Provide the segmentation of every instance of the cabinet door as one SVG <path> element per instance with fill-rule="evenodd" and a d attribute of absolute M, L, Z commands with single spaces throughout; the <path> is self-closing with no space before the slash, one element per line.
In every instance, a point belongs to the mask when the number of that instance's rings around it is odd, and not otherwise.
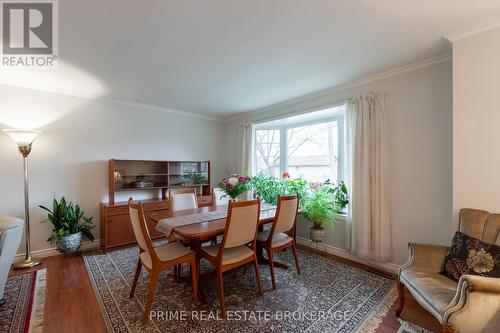
<path fill-rule="evenodd" d="M 110 216 L 107 221 L 107 247 L 128 244 L 136 242 L 135 236 L 133 230 L 128 214 Z"/>

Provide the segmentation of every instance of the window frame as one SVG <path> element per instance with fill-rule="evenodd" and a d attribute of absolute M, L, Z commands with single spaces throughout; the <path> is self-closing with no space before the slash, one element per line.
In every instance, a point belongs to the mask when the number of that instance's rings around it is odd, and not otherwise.
<path fill-rule="evenodd" d="M 320 119 L 300 121 L 281 126 L 261 124 L 257 124 L 253 126 L 253 140 L 252 144 L 253 148 L 252 165 L 252 172 L 255 176 L 257 173 L 257 167 L 256 163 L 257 157 L 257 151 L 255 148 L 257 136 L 255 132 L 259 130 L 280 130 L 280 173 L 281 175 L 288 170 L 288 142 L 287 131 L 292 128 L 323 124 L 336 121 L 338 128 L 338 155 L 337 182 L 344 180 L 345 172 L 345 138 L 344 134 L 345 122 L 345 112 L 342 113 L 320 118 Z"/>

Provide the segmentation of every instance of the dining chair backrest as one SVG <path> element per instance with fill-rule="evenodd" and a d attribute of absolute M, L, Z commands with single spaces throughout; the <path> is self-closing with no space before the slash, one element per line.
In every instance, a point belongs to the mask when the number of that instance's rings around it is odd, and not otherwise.
<path fill-rule="evenodd" d="M 230 248 L 240 246 L 255 241 L 257 232 L 260 212 L 260 199 L 237 202 L 231 200 L 229 203 L 227 220 L 222 243 L 224 248 Z"/>
<path fill-rule="evenodd" d="M 215 206 L 222 205 L 227 205 L 229 202 L 229 196 L 225 195 L 225 194 L 220 188 L 216 188 L 214 187 L 212 191 L 213 199 L 213 205 L 217 205 Z"/>
<path fill-rule="evenodd" d="M 194 209 L 198 207 L 196 196 L 196 192 L 195 188 L 188 188 L 190 189 L 185 189 L 174 191 L 169 191 L 169 197 L 170 209 L 174 211 L 183 210 Z"/>
<path fill-rule="evenodd" d="M 283 233 L 292 230 L 295 226 L 298 211 L 299 203 L 299 198 L 298 194 L 293 194 L 295 195 L 278 196 L 278 201 L 275 221 L 273 226 L 274 230 L 274 233 Z"/>
<path fill-rule="evenodd" d="M 145 251 L 149 252 L 148 241 L 152 245 L 151 239 L 145 221 L 143 210 L 142 203 L 134 204 L 131 197 L 128 202 L 130 219 L 135 237 L 141 249 Z"/>

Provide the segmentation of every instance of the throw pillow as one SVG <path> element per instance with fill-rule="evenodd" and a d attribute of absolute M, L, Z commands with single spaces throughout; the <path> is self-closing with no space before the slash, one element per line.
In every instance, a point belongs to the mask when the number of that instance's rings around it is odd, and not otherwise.
<path fill-rule="evenodd" d="M 458 282 L 462 275 L 468 274 L 500 278 L 500 246 L 486 243 L 478 239 L 470 237 L 463 233 L 457 231 L 453 239 L 445 261 L 445 266 L 443 274 L 452 279 Z"/>

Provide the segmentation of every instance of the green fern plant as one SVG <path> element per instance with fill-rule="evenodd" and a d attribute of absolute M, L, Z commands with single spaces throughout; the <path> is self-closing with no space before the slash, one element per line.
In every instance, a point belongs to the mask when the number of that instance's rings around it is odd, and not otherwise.
<path fill-rule="evenodd" d="M 54 197 L 52 210 L 51 210 L 44 206 L 40 205 L 39 207 L 48 212 L 48 218 L 41 223 L 51 222 L 53 226 L 53 229 L 48 241 L 53 244 L 59 238 L 68 236 L 75 233 L 81 232 L 87 238 L 92 241 L 95 239 L 90 230 L 95 227 L 91 217 L 84 216 L 84 211 L 77 205 L 75 205 L 71 202 L 67 203 L 65 198 L 63 196 L 59 202 Z"/>
<path fill-rule="evenodd" d="M 324 225 L 330 225 L 334 223 L 338 213 L 338 209 L 335 204 L 335 196 L 329 192 L 329 187 L 323 186 L 316 190 L 311 193 L 309 198 L 305 202 L 302 211 L 304 217 L 312 223 L 314 229 L 320 229 Z"/>

